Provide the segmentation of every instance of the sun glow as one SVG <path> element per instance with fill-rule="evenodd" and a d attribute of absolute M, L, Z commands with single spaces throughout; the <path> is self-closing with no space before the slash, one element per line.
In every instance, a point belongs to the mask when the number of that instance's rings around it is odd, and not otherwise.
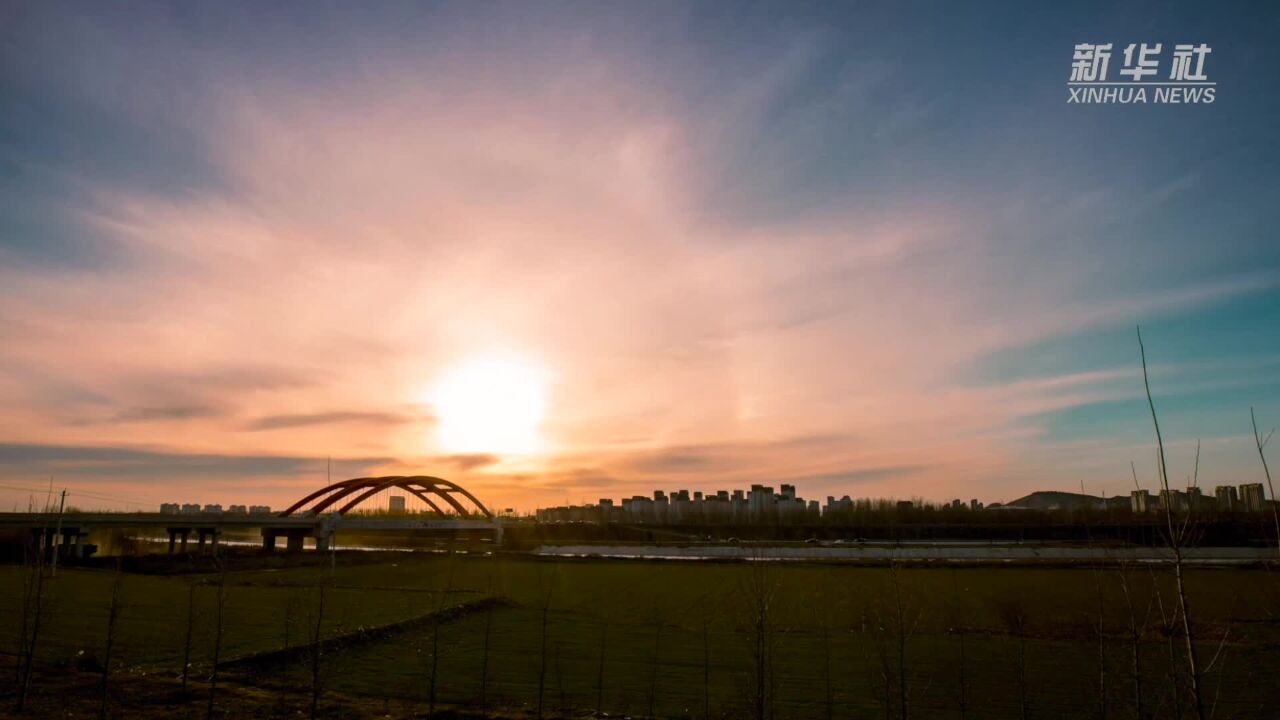
<path fill-rule="evenodd" d="M 541 428 L 545 407 L 546 380 L 544 372 L 535 365 L 516 359 L 491 357 L 468 360 L 450 369 L 437 381 L 429 395 L 429 400 L 438 418 L 436 437 L 441 450 L 454 453 L 491 453 L 501 455 L 526 455 L 538 453 L 543 447 Z"/>

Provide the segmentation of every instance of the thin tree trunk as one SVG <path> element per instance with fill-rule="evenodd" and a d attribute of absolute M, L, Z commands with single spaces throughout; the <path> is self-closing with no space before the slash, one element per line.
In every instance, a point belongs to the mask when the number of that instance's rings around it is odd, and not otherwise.
<path fill-rule="evenodd" d="M 216 617 L 215 638 L 209 689 L 206 712 L 206 719 L 211 720 L 213 716 L 219 669 L 220 658 L 225 622 L 226 571 L 224 567 L 220 573 L 217 586 L 216 607 Z"/>
<path fill-rule="evenodd" d="M 1142 361 L 1144 386 L 1156 434 L 1159 454 L 1161 483 L 1166 495 L 1165 512 L 1171 546 L 1174 556 L 1176 584 L 1186 650 L 1186 657 L 1197 720 L 1205 720 L 1198 655 L 1191 629 L 1191 617 L 1189 603 L 1185 589 L 1181 543 L 1183 539 L 1180 532 L 1175 531 L 1172 514 L 1173 499 L 1170 489 L 1162 437 L 1150 388 L 1145 353 L 1139 329 L 1138 336 Z M 1197 476 L 1199 449 L 1197 445 Z"/>
<path fill-rule="evenodd" d="M 1098 692 L 1099 716 L 1101 720 L 1106 720 L 1108 714 L 1107 689 L 1106 645 L 1105 626 L 1105 597 L 1099 575 L 1098 590 L 1098 620 L 1097 625 L 1098 647 L 1098 671 L 1099 675 Z"/>
<path fill-rule="evenodd" d="M 1174 638 L 1176 625 L 1176 617 L 1172 618 L 1167 615 L 1163 601 L 1163 595 L 1153 571 L 1152 576 L 1153 586 L 1156 592 L 1156 598 L 1161 617 L 1162 631 L 1165 636 L 1169 659 L 1169 676 L 1175 719 L 1181 720 L 1182 714 L 1181 696 L 1179 687 L 1177 651 Z"/>
<path fill-rule="evenodd" d="M 596 716 L 601 715 L 603 708 L 604 678 L 608 628 L 607 622 L 602 622 L 598 658 L 598 665 L 596 683 Z"/>
<path fill-rule="evenodd" d="M 434 718 L 436 700 L 439 646 L 440 610 L 433 614 L 432 626 L 431 655 L 428 706 L 428 718 Z"/>
<path fill-rule="evenodd" d="M 108 717 L 108 702 L 110 671 L 115 639 L 122 579 L 118 566 L 113 582 L 111 600 L 109 611 L 106 640 L 103 662 L 103 672 L 100 690 L 100 700 L 99 717 L 104 720 Z"/>
<path fill-rule="evenodd" d="M 1260 435 L 1257 425 L 1254 410 L 1251 406 L 1250 412 L 1256 447 L 1263 467 L 1271 502 L 1271 506 L 1277 541 L 1277 548 L 1280 552 L 1280 510 L 1277 506 L 1276 498 L 1268 465 L 1265 456 L 1264 449 L 1271 436 L 1269 433 L 1265 440 Z"/>
<path fill-rule="evenodd" d="M 319 595 L 318 606 L 311 641 L 311 692 L 310 715 L 311 720 L 315 720 L 318 713 L 318 703 L 321 691 L 322 628 L 326 597 L 326 586 L 322 583 L 319 587 Z"/>
<path fill-rule="evenodd" d="M 493 606 L 491 602 L 486 609 L 485 623 L 484 627 L 483 640 L 480 694 L 480 709 L 482 718 L 487 716 L 487 680 L 489 667 L 491 634 L 493 615 Z"/>
<path fill-rule="evenodd" d="M 16 687 L 21 687 L 23 680 L 23 675 L 30 628 L 34 611 L 34 599 L 37 581 L 38 567 L 36 561 L 38 557 L 37 548 L 29 547 L 29 539 L 23 543 L 23 596 L 21 608 L 21 624 L 18 651 L 16 657 L 14 682 Z"/>
<path fill-rule="evenodd" d="M 441 620 L 447 604 L 449 596 L 452 591 L 453 574 L 455 569 L 455 557 L 450 546 L 445 585 L 437 602 L 436 609 L 432 616 L 431 658 L 428 705 L 428 718 L 434 718 L 438 684 L 437 679 L 439 665 L 439 640 Z"/>
<path fill-rule="evenodd" d="M 824 680 L 824 707 L 826 720 L 832 720 L 834 711 L 831 664 L 830 619 L 824 612 L 822 623 L 823 664 Z"/>
<path fill-rule="evenodd" d="M 1128 629 L 1131 652 L 1131 670 L 1133 675 L 1135 718 L 1139 720 L 1144 719 L 1142 681 L 1141 640 L 1141 632 L 1138 626 L 1126 567 L 1121 565 L 1120 574 L 1121 587 L 1124 594 L 1129 617 Z"/>
<path fill-rule="evenodd" d="M 897 651 L 899 702 L 899 715 L 902 720 L 906 720 L 909 716 L 908 695 L 908 683 L 906 674 L 907 656 L 907 631 L 905 625 L 904 605 L 896 566 L 891 560 L 890 565 L 890 576 L 894 594 L 895 610 L 895 631 L 897 643 Z"/>
<path fill-rule="evenodd" d="M 540 652 L 538 682 L 537 717 L 543 718 L 545 681 L 547 661 L 547 649 L 549 613 L 554 585 L 547 589 L 542 608 L 540 630 Z M 551 582 L 554 583 L 554 574 Z"/>
<path fill-rule="evenodd" d="M 282 650 L 288 650 L 292 644 L 292 630 L 295 623 L 295 615 L 299 601 L 295 591 L 290 591 L 284 607 L 282 630 Z M 280 682 L 279 687 L 279 694 L 277 700 L 279 709 L 282 713 L 286 705 L 286 701 L 291 688 L 288 682 Z"/>
<path fill-rule="evenodd" d="M 756 677 L 756 720 L 766 720 L 766 659 L 767 645 L 766 641 L 767 625 L 767 614 L 766 605 L 762 603 L 757 613 L 755 631 Z"/>
<path fill-rule="evenodd" d="M 186 630 L 183 651 L 183 656 L 181 672 L 182 694 L 184 698 L 188 695 L 188 680 L 190 668 L 194 625 L 196 587 L 196 583 L 192 582 L 189 585 Z"/>
<path fill-rule="evenodd" d="M 44 575 L 43 571 L 45 539 L 42 531 L 36 554 L 34 604 L 30 638 L 26 645 L 26 651 L 25 660 L 16 708 L 20 714 L 23 710 L 30 690 L 34 659 L 37 649 L 44 604 Z"/>
<path fill-rule="evenodd" d="M 1026 675 L 1026 640 L 1023 632 L 1019 631 L 1018 638 L 1018 677 L 1019 689 L 1020 717 L 1024 720 L 1028 720 L 1029 714 Z"/>
<path fill-rule="evenodd" d="M 968 695 L 966 665 L 966 632 L 961 626 L 959 629 L 959 655 L 958 662 L 959 684 L 959 700 L 958 707 L 960 720 L 966 720 L 968 707 Z"/>
<path fill-rule="evenodd" d="M 34 593 L 36 579 L 31 570 L 34 564 L 32 560 L 34 554 L 28 550 L 29 538 L 23 542 L 23 563 L 22 567 L 23 589 L 23 594 L 21 606 L 21 622 L 18 646 L 14 668 L 14 688 L 20 687 L 23 680 L 23 670 L 32 612 L 32 600 Z"/>
<path fill-rule="evenodd" d="M 659 662 L 659 656 L 663 623 L 662 617 L 658 616 L 655 625 L 654 643 L 651 656 L 650 679 L 650 684 L 648 698 L 648 711 L 646 717 L 651 718 L 656 717 L 655 712 L 656 693 Z"/>
<path fill-rule="evenodd" d="M 1016 675 L 1020 716 L 1024 720 L 1029 716 L 1029 703 L 1027 673 L 1027 655 L 1028 621 L 1027 609 L 1020 599 L 1003 600 L 999 607 L 999 613 L 1010 635 L 1016 641 Z"/>

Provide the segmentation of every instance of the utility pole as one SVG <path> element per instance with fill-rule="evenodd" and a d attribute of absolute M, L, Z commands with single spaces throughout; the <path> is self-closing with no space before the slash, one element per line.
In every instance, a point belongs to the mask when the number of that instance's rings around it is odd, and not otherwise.
<path fill-rule="evenodd" d="M 67 492 L 65 487 L 61 492 L 58 517 L 56 524 L 54 551 L 51 563 L 51 577 L 56 577 L 57 563 L 58 557 L 60 553 L 60 545 L 56 543 L 61 541 L 61 534 L 63 514 L 65 506 L 65 500 Z"/>

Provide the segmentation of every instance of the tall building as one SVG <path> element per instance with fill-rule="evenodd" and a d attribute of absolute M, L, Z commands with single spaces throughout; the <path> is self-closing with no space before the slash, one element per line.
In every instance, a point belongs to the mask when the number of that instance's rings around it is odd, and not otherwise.
<path fill-rule="evenodd" d="M 1135 490 L 1130 492 L 1131 502 L 1131 510 L 1135 513 L 1148 513 L 1153 509 L 1150 492 L 1147 490 Z"/>
<path fill-rule="evenodd" d="M 1204 497 L 1201 488 L 1197 486 L 1188 486 L 1186 490 L 1186 497 L 1189 509 L 1193 511 L 1205 509 L 1205 503 L 1202 501 Z"/>
<path fill-rule="evenodd" d="M 389 511 L 395 513 L 403 513 L 406 509 L 406 500 L 405 496 L 397 495 L 393 495 L 389 497 Z"/>
<path fill-rule="evenodd" d="M 1217 506 L 1220 511 L 1231 512 L 1238 511 L 1240 508 L 1239 498 L 1236 487 L 1227 485 L 1228 486 L 1216 486 L 1214 495 L 1217 501 Z"/>
<path fill-rule="evenodd" d="M 1249 483 L 1239 485 L 1239 501 L 1243 509 L 1247 511 L 1254 512 L 1263 510 L 1266 506 L 1266 498 L 1264 490 L 1264 486 L 1260 483 Z"/>
<path fill-rule="evenodd" d="M 1170 510 L 1174 512 L 1179 512 L 1187 510 L 1187 496 L 1184 492 L 1174 489 L 1168 490 L 1161 490 L 1159 494 L 1158 504 L 1159 510 Z"/>

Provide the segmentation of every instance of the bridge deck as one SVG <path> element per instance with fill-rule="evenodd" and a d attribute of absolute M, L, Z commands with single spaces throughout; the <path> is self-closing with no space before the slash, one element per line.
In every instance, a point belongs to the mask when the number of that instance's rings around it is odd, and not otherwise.
<path fill-rule="evenodd" d="M 316 529 L 325 524 L 332 530 L 437 530 L 444 529 L 467 530 L 493 529 L 498 526 L 497 521 L 442 518 L 334 516 L 288 517 L 264 514 L 249 515 L 200 513 L 195 514 L 143 513 L 63 513 L 60 523 L 65 528 L 157 528 L 186 527 L 301 529 Z M 0 528 L 53 528 L 59 524 L 58 514 L 30 513 L 0 513 Z"/>

